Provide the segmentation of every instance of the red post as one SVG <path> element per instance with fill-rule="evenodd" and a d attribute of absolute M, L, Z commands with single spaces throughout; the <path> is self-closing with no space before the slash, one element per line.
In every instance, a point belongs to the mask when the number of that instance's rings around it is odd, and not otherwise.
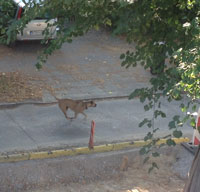
<path fill-rule="evenodd" d="M 200 108 L 199 108 L 196 122 L 196 129 L 194 129 L 193 138 L 193 145 L 200 145 L 200 133 L 199 129 L 200 125 Z"/>
<path fill-rule="evenodd" d="M 200 145 L 200 136 L 199 132 L 200 122 L 200 116 L 198 116 L 196 126 L 196 130 L 195 131 L 197 132 L 195 136 L 194 137 L 194 142 L 193 140 L 194 144 L 195 145 Z"/>
<path fill-rule="evenodd" d="M 196 127 L 199 131 L 200 123 L 200 115 L 197 120 L 197 127 Z"/>
<path fill-rule="evenodd" d="M 88 147 L 90 150 L 93 149 L 94 149 L 94 137 L 95 127 L 95 123 L 92 119 L 91 126 L 90 137 Z"/>

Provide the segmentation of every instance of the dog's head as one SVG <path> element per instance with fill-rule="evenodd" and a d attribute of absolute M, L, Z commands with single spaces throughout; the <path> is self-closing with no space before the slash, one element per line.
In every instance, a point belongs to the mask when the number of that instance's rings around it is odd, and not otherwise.
<path fill-rule="evenodd" d="M 94 101 L 90 101 L 88 102 L 87 102 L 86 106 L 89 107 L 96 107 L 97 105 Z"/>

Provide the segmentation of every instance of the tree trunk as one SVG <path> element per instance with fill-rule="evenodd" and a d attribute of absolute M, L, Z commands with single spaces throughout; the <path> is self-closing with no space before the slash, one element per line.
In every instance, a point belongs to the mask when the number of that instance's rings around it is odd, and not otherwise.
<path fill-rule="evenodd" d="M 194 159 L 192 165 L 191 170 L 190 168 L 189 178 L 185 186 L 184 191 L 185 192 L 199 192 L 200 190 L 200 145 L 197 151 Z"/>

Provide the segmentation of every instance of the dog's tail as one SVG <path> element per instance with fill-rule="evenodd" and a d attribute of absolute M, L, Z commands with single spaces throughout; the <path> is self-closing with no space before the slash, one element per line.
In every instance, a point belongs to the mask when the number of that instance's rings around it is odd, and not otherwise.
<path fill-rule="evenodd" d="M 50 90 L 51 95 L 55 98 L 55 100 L 59 101 L 60 99 L 56 97 L 55 91 L 54 90 Z"/>
<path fill-rule="evenodd" d="M 58 101 L 60 100 L 59 97 L 58 99 L 54 93 L 51 93 L 54 98 Z"/>
<path fill-rule="evenodd" d="M 59 101 L 60 99 L 56 97 L 55 92 L 51 92 L 51 94 L 55 99 L 55 100 Z"/>
<path fill-rule="evenodd" d="M 56 100 L 59 101 L 61 99 L 58 98 L 54 95 L 53 95 Z"/>

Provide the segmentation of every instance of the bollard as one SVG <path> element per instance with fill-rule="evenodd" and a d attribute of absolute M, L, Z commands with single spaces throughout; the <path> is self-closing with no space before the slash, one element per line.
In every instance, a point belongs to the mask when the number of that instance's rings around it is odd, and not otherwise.
<path fill-rule="evenodd" d="M 94 137 L 95 127 L 95 123 L 92 119 L 91 126 L 90 137 L 88 147 L 90 150 L 93 149 L 94 149 Z"/>

